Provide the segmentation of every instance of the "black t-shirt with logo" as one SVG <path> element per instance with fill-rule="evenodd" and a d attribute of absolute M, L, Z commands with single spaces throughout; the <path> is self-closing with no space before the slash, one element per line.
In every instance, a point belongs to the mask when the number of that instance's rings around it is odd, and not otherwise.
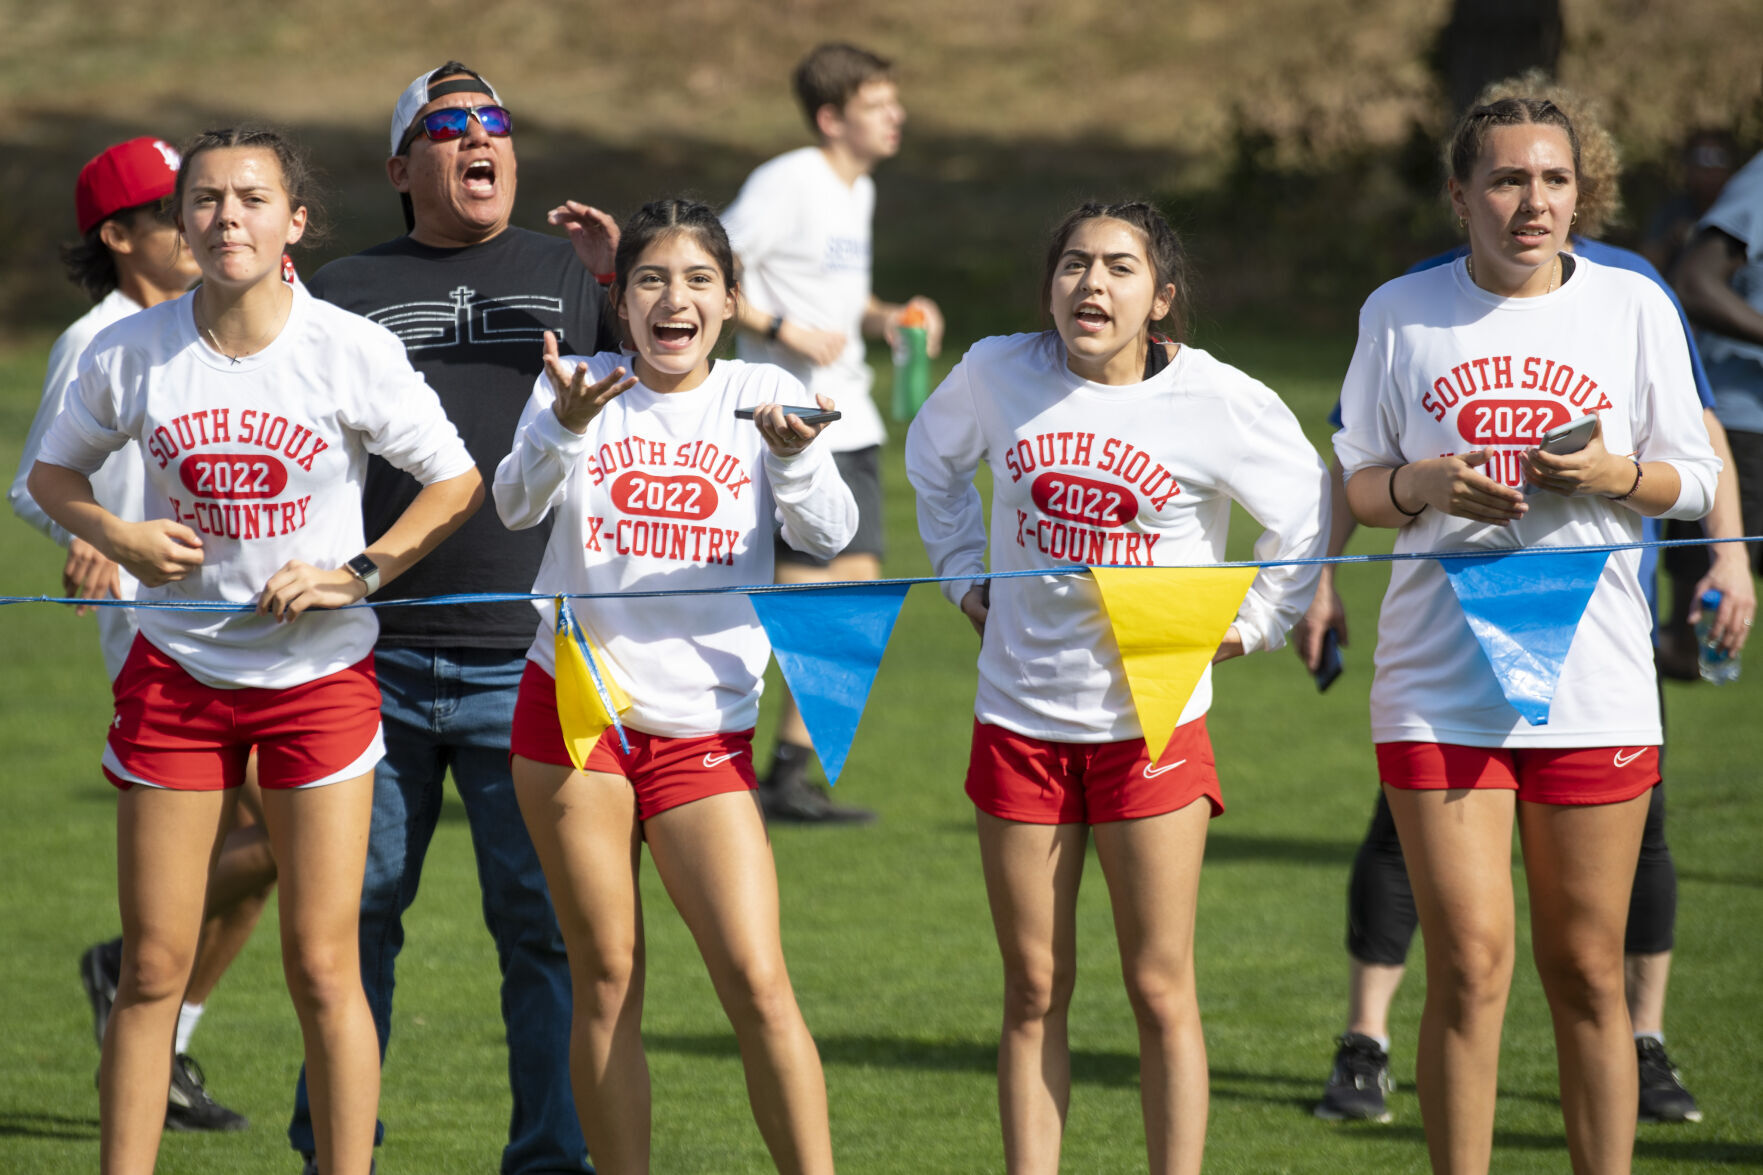
<path fill-rule="evenodd" d="M 435 390 L 485 479 L 486 501 L 475 515 L 417 565 L 375 595 L 376 600 L 481 592 L 528 592 L 533 584 L 548 538 L 551 520 L 519 533 L 504 528 L 487 493 L 497 465 L 510 450 L 518 421 L 542 367 L 543 331 L 558 332 L 562 354 L 616 349 L 616 340 L 603 334 L 601 289 L 567 240 L 512 227 L 483 244 L 454 249 L 428 247 L 406 236 L 325 265 L 308 283 L 311 294 L 384 325 L 404 342 L 410 361 Z M 382 644 L 421 647 L 457 646 L 524 649 L 533 637 L 537 620 L 529 603 L 508 602 L 379 608 Z M 421 489 L 413 477 L 371 456 L 363 496 L 364 530 L 370 541 L 388 530 Z"/>

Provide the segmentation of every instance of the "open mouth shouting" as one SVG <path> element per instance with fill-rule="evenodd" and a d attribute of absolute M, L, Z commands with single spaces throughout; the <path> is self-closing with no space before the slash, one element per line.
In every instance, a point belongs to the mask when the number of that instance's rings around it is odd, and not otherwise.
<path fill-rule="evenodd" d="M 488 197 L 494 194 L 496 179 L 496 167 L 493 159 L 483 158 L 471 162 L 466 166 L 463 176 L 463 184 L 469 194 L 480 197 Z"/>
<path fill-rule="evenodd" d="M 1078 329 L 1090 333 L 1104 331 L 1111 321 L 1111 316 L 1095 303 L 1087 301 L 1078 306 L 1073 316 Z"/>
<path fill-rule="evenodd" d="M 657 349 L 668 352 L 682 352 L 688 350 L 700 331 L 697 325 L 683 320 L 670 319 L 653 324 L 651 332 Z"/>

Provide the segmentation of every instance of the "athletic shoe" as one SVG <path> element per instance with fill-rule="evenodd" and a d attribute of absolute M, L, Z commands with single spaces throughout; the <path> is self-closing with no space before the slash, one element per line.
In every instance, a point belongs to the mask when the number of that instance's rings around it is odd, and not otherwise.
<path fill-rule="evenodd" d="M 116 995 L 120 974 L 122 941 L 120 937 L 91 946 L 81 956 L 79 962 L 80 977 L 92 1008 L 95 1037 L 101 1049 L 108 1018 Z"/>
<path fill-rule="evenodd" d="M 1358 1033 L 1347 1033 L 1340 1037 L 1332 1071 L 1322 1100 L 1313 1111 L 1316 1117 L 1330 1121 L 1359 1120 L 1387 1123 L 1393 1119 L 1384 1099 L 1394 1088 L 1389 1073 L 1387 1052 L 1372 1038 Z"/>
<path fill-rule="evenodd" d="M 1639 1121 L 1649 1123 L 1701 1122 L 1703 1115 L 1695 1099 L 1685 1087 L 1662 1042 L 1650 1037 L 1636 1038 L 1637 1057 L 1639 1069 Z"/>
<path fill-rule="evenodd" d="M 830 790 L 823 785 L 815 785 L 802 781 L 772 785 L 768 779 L 760 781 L 758 794 L 766 822 L 796 823 L 863 824 L 873 823 L 877 818 L 876 812 L 863 808 L 837 804 L 831 799 Z"/>
<path fill-rule="evenodd" d="M 245 1117 L 215 1102 L 206 1090 L 203 1072 L 195 1060 L 187 1055 L 178 1053 L 173 1062 L 165 1124 L 165 1129 L 181 1131 L 222 1132 L 242 1131 L 250 1125 Z"/>

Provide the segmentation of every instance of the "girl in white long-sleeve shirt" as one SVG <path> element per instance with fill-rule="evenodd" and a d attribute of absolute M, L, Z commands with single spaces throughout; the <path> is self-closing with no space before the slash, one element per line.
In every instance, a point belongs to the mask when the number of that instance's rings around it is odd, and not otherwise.
<path fill-rule="evenodd" d="M 439 403 L 389 331 L 320 302 L 282 279 L 282 252 L 307 230 L 305 167 L 296 150 L 274 132 L 208 131 L 185 154 L 176 189 L 179 224 L 204 277 L 199 290 L 110 325 L 87 348 L 66 405 L 44 439 L 29 485 L 46 514 L 142 581 L 141 600 L 256 602 L 256 611 L 142 610 L 139 633 L 115 685 L 117 703 L 103 768 L 119 790 L 118 886 L 123 928 L 123 962 L 100 1067 L 101 1171 L 151 1172 L 165 1116 L 173 1036 L 201 925 L 208 868 L 222 822 L 255 750 L 264 821 L 278 869 L 285 971 L 303 1034 L 320 1169 L 362 1175 L 370 1169 L 379 1084 L 377 1038 L 360 982 L 357 925 L 375 764 L 384 752 L 371 656 L 378 625 L 370 610 L 340 610 L 408 568 L 461 523 L 482 498 L 480 475 Z M 413 474 L 425 486 L 388 532 L 364 544 L 359 493 L 370 452 Z M 142 518 L 120 518 L 96 501 L 89 478 L 111 453 L 133 439 L 147 467 Z"/>
<path fill-rule="evenodd" d="M 1575 631 L 1545 724 L 1530 726 L 1507 702 L 1437 560 L 1396 563 L 1380 615 L 1371 719 L 1381 779 L 1399 833 L 1427 946 L 1428 990 L 1417 1049 L 1417 1087 L 1435 1171 L 1485 1172 L 1491 1160 L 1500 1032 L 1513 962 L 1515 922 L 1509 842 L 1516 821 L 1524 849 L 1535 959 L 1554 1018 L 1566 1138 L 1575 1171 L 1628 1171 L 1638 1102 L 1635 1053 L 1624 996 L 1624 927 L 1650 790 L 1658 780 L 1660 728 L 1647 605 L 1636 580 L 1637 550 L 1611 553 Z M 1449 189 L 1471 244 L 1466 261 L 1402 277 L 1376 291 L 1362 309 L 1359 342 L 1341 394 L 1343 427 L 1335 439 L 1351 508 L 1360 523 L 1397 529 L 1397 551 L 1598 545 L 1638 540 L 1641 515 L 1698 518 L 1710 507 L 1718 465 L 1694 402 L 1688 352 L 1673 306 L 1651 281 L 1562 251 L 1575 215 L 1580 158 L 1575 130 L 1564 111 L 1542 98 L 1511 98 L 1470 110 L 1452 136 Z M 1536 442 L 1545 430 L 1590 412 L 1599 422 L 1590 443 L 1574 454 L 1542 453 Z"/>
<path fill-rule="evenodd" d="M 580 623 L 632 704 L 622 717 L 631 750 L 609 728 L 578 772 L 565 749 L 555 698 L 554 621 L 545 603 L 518 702 L 511 749 L 518 800 L 545 870 L 567 946 L 575 990 L 570 1065 L 581 1124 L 599 1170 L 647 1171 L 650 1138 L 648 1073 L 640 1035 L 643 971 L 637 867 L 644 842 L 698 945 L 737 1036 L 757 1123 L 780 1171 L 832 1171 L 825 1089 L 817 1052 L 795 1002 L 782 955 L 775 871 L 757 802 L 750 744 L 770 644 L 744 594 L 704 594 L 576 601 Z M 710 358 L 721 329 L 735 310 L 734 264 L 726 234 L 707 205 L 672 199 L 645 206 L 623 229 L 610 296 L 634 354 L 560 359 L 548 342 L 547 366 L 494 482 L 496 505 L 506 525 L 526 528 L 553 512 L 556 519 L 534 591 L 576 594 L 763 584 L 772 580 L 772 518 L 792 545 L 823 558 L 838 553 L 856 531 L 856 505 L 813 427 L 779 407 L 807 401 L 800 383 L 779 368 Z M 734 417 L 737 409 L 755 410 L 753 423 Z"/>
<path fill-rule="evenodd" d="M 920 531 L 938 576 L 978 575 L 985 570 L 986 528 L 973 476 L 983 460 L 992 470 L 991 567 L 994 572 L 1108 565 L 1161 566 L 1221 561 L 1233 499 L 1267 527 L 1255 553 L 1268 560 L 1319 555 L 1326 536 L 1324 468 L 1287 407 L 1265 386 L 1202 351 L 1153 338 L 1154 325 L 1185 318 L 1183 260 L 1177 237 L 1154 208 L 1135 203 L 1079 208 L 1055 232 L 1043 294 L 1057 331 L 986 339 L 974 346 L 918 413 L 907 440 L 907 472 L 918 492 Z M 968 793 L 976 804 L 982 860 L 1005 971 L 1006 994 L 999 1069 L 1006 1166 L 1012 1173 L 1056 1170 L 1070 1084 L 1066 1018 L 1075 966 L 1075 905 L 1086 840 L 1092 832 L 1110 890 L 1127 986 L 1138 1021 L 1147 1143 L 1152 1171 L 1198 1171 L 1208 1110 L 1207 1067 L 1195 992 L 1192 947 L 1198 877 L 1208 819 L 1223 808 L 1204 717 L 1211 699 L 1210 669 L 1203 675 L 1167 747 L 1147 748 L 1095 583 L 1088 575 L 999 578 L 987 590 L 960 579 L 945 588 L 983 635 Z M 1316 569 L 1285 565 L 1258 574 L 1215 659 L 1280 645 L 1315 588 Z"/>

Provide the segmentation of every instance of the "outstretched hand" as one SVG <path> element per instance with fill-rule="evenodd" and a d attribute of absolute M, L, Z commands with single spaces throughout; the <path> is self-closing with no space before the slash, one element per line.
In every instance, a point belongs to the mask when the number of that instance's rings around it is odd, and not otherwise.
<path fill-rule="evenodd" d="M 812 425 L 803 422 L 799 416 L 785 413 L 783 407 L 775 402 L 756 406 L 754 421 L 771 452 L 778 457 L 790 457 L 800 453 L 824 430 L 826 424 Z M 836 405 L 832 399 L 824 395 L 816 395 L 815 399 L 822 410 L 833 411 Z"/>
<path fill-rule="evenodd" d="M 620 232 L 618 224 L 609 214 L 592 206 L 571 200 L 547 212 L 548 223 L 566 230 L 582 264 L 596 276 L 612 273 Z"/>
<path fill-rule="evenodd" d="M 578 362 L 572 368 L 560 358 L 556 334 L 547 330 L 544 334 L 544 367 L 556 396 L 552 409 L 558 420 L 573 433 L 582 434 L 606 403 L 638 383 L 635 377 L 626 378 L 626 369 L 622 366 L 614 368 L 605 378 L 593 383 L 588 382 L 590 371 L 586 363 Z"/>

